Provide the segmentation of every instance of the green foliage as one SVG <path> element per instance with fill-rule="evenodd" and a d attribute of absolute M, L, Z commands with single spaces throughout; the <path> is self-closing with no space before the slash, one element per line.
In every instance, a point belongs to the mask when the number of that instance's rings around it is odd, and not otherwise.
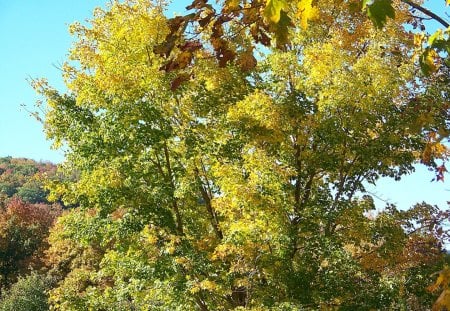
<path fill-rule="evenodd" d="M 50 288 L 50 283 L 43 274 L 42 276 L 36 272 L 33 272 L 25 277 L 21 277 L 7 290 L 3 292 L 0 299 L 0 311 L 45 311 L 49 310 L 47 290 Z"/>
<path fill-rule="evenodd" d="M 54 310 L 211 310 L 386 309 L 406 309 L 430 303 L 423 291 L 429 280 L 409 277 L 425 274 L 443 263 L 442 244 L 448 236 L 445 222 L 449 214 L 423 203 L 402 212 L 392 206 L 375 213 L 372 197 L 364 194 L 364 182 L 375 183 L 381 175 L 398 179 L 413 171 L 413 164 L 420 160 L 432 167 L 448 153 L 440 140 L 449 130 L 445 115 L 447 95 L 436 91 L 436 79 L 416 75 L 418 64 L 411 56 L 416 49 L 404 27 L 406 10 L 400 9 L 394 17 L 390 11 L 380 13 L 378 4 L 366 4 L 385 29 L 381 32 L 369 25 L 359 10 L 333 2 L 298 1 L 294 7 L 282 1 L 267 1 L 266 19 L 272 19 L 270 29 L 259 19 L 240 23 L 239 19 L 202 24 L 206 30 L 195 45 L 184 35 L 190 16 L 168 20 L 152 1 L 113 2 L 107 10 L 97 9 L 88 25 L 74 24 L 70 29 L 78 38 L 63 69 L 69 91 L 63 95 L 40 79 L 32 83 L 48 105 L 45 130 L 56 146 L 65 145 L 69 150 L 61 172 L 71 177 L 52 184 L 51 196 L 79 206 L 60 217 L 50 232 L 46 261 L 49 270 L 60 282 L 49 291 L 49 303 Z M 252 40 L 271 33 L 280 23 L 293 28 L 280 48 L 269 47 L 261 55 L 257 66 L 251 45 Z M 203 12 L 195 18 L 215 20 L 213 7 L 198 0 L 192 8 Z M 252 2 L 245 10 L 248 19 L 266 7 Z M 239 5 L 226 1 L 227 11 Z M 254 30 L 240 27 L 253 24 Z M 232 43 L 221 37 L 234 37 Z M 275 30 L 272 38 L 281 39 Z"/>
<path fill-rule="evenodd" d="M 6 201 L 16 195 L 17 196 L 24 201 L 30 203 L 49 203 L 47 200 L 47 192 L 44 188 L 44 179 L 54 176 L 56 171 L 56 166 L 50 163 L 41 163 L 26 159 L 20 159 L 8 157 L 0 158 L 0 196 L 3 206 L 6 202 Z"/>
<path fill-rule="evenodd" d="M 382 28 L 386 23 L 388 18 L 395 18 L 395 9 L 394 11 L 392 0 L 363 0 L 363 10 L 366 10 L 368 16 L 377 28 Z"/>
<path fill-rule="evenodd" d="M 17 196 L 22 200 L 29 203 L 33 204 L 46 202 L 48 193 L 43 187 L 44 186 L 40 183 L 35 181 L 31 181 L 26 183 L 21 187 L 17 193 Z"/>

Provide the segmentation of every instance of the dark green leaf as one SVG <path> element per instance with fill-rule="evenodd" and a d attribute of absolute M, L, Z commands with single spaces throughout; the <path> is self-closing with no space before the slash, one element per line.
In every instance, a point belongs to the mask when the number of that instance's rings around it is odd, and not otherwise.
<path fill-rule="evenodd" d="M 377 28 L 383 28 L 387 21 L 387 17 L 394 18 L 395 16 L 395 11 L 392 5 L 392 0 L 363 0 L 363 10 L 366 10 L 368 16 Z"/>

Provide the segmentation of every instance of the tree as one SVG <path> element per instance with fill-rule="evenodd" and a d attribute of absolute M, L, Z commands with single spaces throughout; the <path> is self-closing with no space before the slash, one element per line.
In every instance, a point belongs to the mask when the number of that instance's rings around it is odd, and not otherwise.
<path fill-rule="evenodd" d="M 61 209 L 56 205 L 52 206 L 43 204 L 29 204 L 15 198 L 8 202 L 6 208 L 0 210 L 0 279 L 2 287 L 7 287 L 16 281 L 19 275 L 27 273 L 30 268 L 38 269 L 43 266 L 43 251 L 46 249 L 48 232 L 55 219 L 60 213 Z"/>
<path fill-rule="evenodd" d="M 45 129 L 49 138 L 69 149 L 63 168 L 67 174 L 79 173 L 79 179 L 54 184 L 51 196 L 60 198 L 67 204 L 80 204 L 60 219 L 49 239 L 54 260 L 49 262 L 62 280 L 49 294 L 53 309 L 138 310 L 295 310 L 304 308 L 391 309 L 425 305 L 432 300 L 423 290 L 429 281 L 417 278 L 443 263 L 442 243 L 447 237 L 445 224 L 448 214 L 424 203 L 402 213 L 392 206 L 375 214 L 372 198 L 364 194 L 364 182 L 374 183 L 381 175 L 398 179 L 412 171 L 417 160 L 434 167 L 447 153 L 440 139 L 448 133 L 445 93 L 434 97 L 438 72 L 426 77 L 419 73 L 413 38 L 403 27 L 409 16 L 406 6 L 399 6 L 395 15 L 383 23 L 384 31 L 378 31 L 359 9 L 333 1 L 321 1 L 312 8 L 309 1 L 298 1 L 304 8 L 282 5 L 283 1 L 269 1 L 265 4 L 254 1 L 239 10 L 243 20 L 261 9 L 269 10 L 265 19 L 242 24 L 238 18 L 210 24 L 217 17 L 205 1 L 194 1 L 197 18 L 209 18 L 195 45 L 186 28 L 180 28 L 186 17 L 167 20 L 161 7 L 148 1 L 113 2 L 107 10 L 97 9 L 89 25 L 75 24 L 70 29 L 78 38 L 62 71 L 69 91 L 62 94 L 40 79 L 33 84 L 46 101 Z M 278 44 L 263 49 L 256 63 L 254 39 L 262 40 L 273 37 Z M 228 10 L 241 2 L 225 1 Z M 233 35 L 233 41 L 213 41 Z M 278 28 L 288 18 L 290 27 Z"/>
<path fill-rule="evenodd" d="M 0 311 L 44 311 L 49 310 L 48 302 L 48 296 L 46 292 L 50 286 L 50 282 L 44 276 L 32 271 L 32 273 L 25 277 L 19 277 L 18 281 L 11 286 L 7 291 L 3 292 L 0 302 Z"/>
<path fill-rule="evenodd" d="M 33 181 L 29 181 L 22 186 L 17 193 L 17 196 L 24 201 L 33 204 L 39 203 L 43 203 L 47 201 L 47 197 L 48 193 L 47 192 L 39 182 Z"/>

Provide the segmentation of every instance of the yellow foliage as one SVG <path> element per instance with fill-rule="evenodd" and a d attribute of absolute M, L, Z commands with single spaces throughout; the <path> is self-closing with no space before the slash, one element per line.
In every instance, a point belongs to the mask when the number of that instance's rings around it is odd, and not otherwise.
<path fill-rule="evenodd" d="M 425 52 L 422 57 L 422 61 L 426 67 L 427 68 L 427 72 L 436 72 L 438 68 L 436 61 L 439 57 L 439 56 L 435 50 L 429 50 Z"/>
<path fill-rule="evenodd" d="M 156 245 L 158 238 L 155 231 L 150 226 L 146 226 L 144 229 L 143 231 L 142 229 L 141 235 L 145 240 L 145 241 L 151 245 Z"/>
<path fill-rule="evenodd" d="M 109 103 L 99 100 L 101 94 L 106 94 L 117 97 L 130 97 L 141 96 L 148 86 L 157 82 L 158 74 L 158 69 L 163 62 L 154 57 L 150 60 L 153 54 L 152 47 L 160 44 L 168 30 L 165 17 L 157 10 L 153 8 L 149 1 L 135 1 L 132 6 L 128 3 L 119 4 L 117 1 L 111 8 L 110 13 L 97 8 L 91 22 L 96 29 L 87 28 L 80 23 L 73 24 L 70 28 L 71 33 L 75 34 L 79 37 L 86 37 L 76 43 L 70 54 L 71 60 L 79 61 L 81 70 L 72 68 L 70 76 L 65 75 L 70 89 L 78 94 L 77 101 L 82 102 L 88 102 L 97 107 L 103 107 Z M 91 83 L 86 83 L 87 79 Z"/>
<path fill-rule="evenodd" d="M 240 0 L 226 0 L 224 4 L 224 11 L 227 12 L 235 10 L 239 8 Z"/>
<path fill-rule="evenodd" d="M 258 137 L 265 141 L 274 141 L 280 138 L 280 127 L 282 124 L 280 117 L 280 113 L 272 99 L 267 95 L 260 91 L 256 91 L 229 109 L 227 116 L 229 120 L 243 126 L 248 130 L 256 137 Z"/>
<path fill-rule="evenodd" d="M 308 25 L 308 21 L 313 20 L 317 18 L 319 13 L 318 9 L 314 6 L 312 5 L 313 1 L 314 0 L 301 0 L 299 1 L 298 2 L 298 12 L 297 14 L 301 21 L 301 24 L 300 24 L 303 29 L 306 29 Z"/>
<path fill-rule="evenodd" d="M 435 291 L 440 288 L 447 289 L 450 283 L 450 268 L 447 266 L 446 266 L 439 272 L 438 277 L 433 285 L 430 285 L 428 288 L 429 291 Z"/>
<path fill-rule="evenodd" d="M 95 218 L 85 213 L 54 227 L 79 239 L 108 249 L 97 255 L 94 250 L 71 241 L 60 232 L 52 232 L 50 254 L 59 263 L 70 259 L 72 249 L 80 254 L 72 269 L 87 263 L 96 271 L 67 277 L 56 294 L 62 300 L 72 286 L 75 298 L 81 295 L 75 285 L 111 275 L 115 278 L 114 290 L 144 310 L 159 305 L 169 310 L 181 302 L 180 309 L 193 310 L 190 303 L 204 301 L 210 310 L 237 310 L 233 295 L 236 287 L 249 303 L 241 310 L 256 310 L 265 297 L 273 297 L 273 304 L 284 301 L 301 286 L 316 308 L 348 304 L 345 282 L 357 278 L 351 288 L 372 283 L 375 291 L 381 278 L 392 272 L 398 278 L 404 256 L 403 230 L 397 219 L 401 213 L 385 216 L 393 224 L 378 224 L 378 218 L 365 215 L 374 202 L 358 202 L 356 197 L 364 178 L 376 180 L 381 175 L 395 175 L 394 168 L 409 167 L 411 150 L 418 152 L 420 136 L 404 135 L 417 118 L 421 128 L 438 122 L 431 113 L 420 118 L 406 108 L 415 94 L 411 55 L 413 39 L 401 37 L 403 23 L 390 22 L 383 31 L 374 31 L 359 12 L 349 12 L 347 4 L 359 1 L 305 0 L 260 0 L 258 9 L 247 7 L 242 15 L 255 14 L 252 34 L 243 29 L 233 38 L 242 43 L 261 39 L 280 24 L 296 21 L 289 35 L 294 39 L 286 48 L 273 51 L 268 46 L 258 67 L 252 50 L 235 42 L 230 42 L 237 54 L 234 64 L 219 69 L 210 47 L 220 50 L 237 25 L 231 19 L 214 31 L 224 34 L 207 41 L 201 51 L 188 51 L 181 48 L 184 36 L 172 46 L 179 67 L 192 66 L 192 79 L 180 90 L 172 93 L 167 84 L 177 72 L 160 70 L 163 59 L 153 51 L 175 25 L 166 25 L 165 17 L 145 6 L 144 0 L 136 7 L 128 7 L 116 1 L 111 12 L 96 11 L 92 28 L 76 25 L 71 29 L 81 37 L 70 56 L 81 64 L 65 68 L 70 91 L 78 102 L 70 113 L 54 115 L 49 126 L 58 130 L 62 140 L 67 141 L 74 166 L 81 176 L 75 181 L 55 186 L 55 193 L 71 193 L 94 211 Z M 92 297 L 101 300 L 117 294 L 94 284 Z M 430 156 L 445 154 L 445 147 L 436 143 L 426 149 Z M 226 9 L 232 10 L 241 4 L 251 6 L 249 1 L 225 0 Z M 447 276 L 440 277 L 433 288 L 443 287 L 447 291 Z M 266 2 L 265 19 L 255 15 Z M 334 296 L 323 301 L 322 288 Z M 446 305 L 449 296 L 444 293 L 438 304 Z M 60 109 L 57 102 L 49 102 L 52 110 Z M 76 128 L 76 135 L 66 135 L 70 128 Z M 320 282 L 324 272 L 331 282 Z M 300 298 L 291 309 L 301 309 Z M 309 23 L 320 15 L 321 23 Z M 198 0 L 195 5 L 203 6 L 206 2 Z M 138 300 L 149 299 L 139 306 Z M 175 286 L 186 280 L 186 286 Z M 70 122 L 58 123 L 66 117 Z"/>
<path fill-rule="evenodd" d="M 424 33 L 415 33 L 414 36 L 414 45 L 420 48 L 421 48 L 424 41 L 425 36 Z"/>
<path fill-rule="evenodd" d="M 439 273 L 438 277 L 434 284 L 430 285 L 427 289 L 432 292 L 442 288 L 443 290 L 441 294 L 433 305 L 432 310 L 435 311 L 446 310 L 450 310 L 450 289 L 448 289 L 450 282 L 450 268 L 446 265 Z"/>
<path fill-rule="evenodd" d="M 449 151 L 447 147 L 443 144 L 439 142 L 429 142 L 425 147 L 422 153 L 421 157 L 421 161 L 425 163 L 430 163 L 433 159 L 438 158 L 446 158 L 448 155 Z"/>
<path fill-rule="evenodd" d="M 450 310 L 450 291 L 449 289 L 445 289 L 441 294 L 433 305 L 432 307 L 432 311 L 439 311 L 446 310 Z"/>
<path fill-rule="evenodd" d="M 200 288 L 209 291 L 213 291 L 215 290 L 217 286 L 215 282 L 207 279 L 202 281 L 201 281 L 199 285 Z"/>

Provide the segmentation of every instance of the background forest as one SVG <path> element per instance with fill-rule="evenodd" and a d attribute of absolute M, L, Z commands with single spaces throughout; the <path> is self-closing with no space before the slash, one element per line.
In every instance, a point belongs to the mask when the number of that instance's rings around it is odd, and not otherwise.
<path fill-rule="evenodd" d="M 435 172 L 437 182 L 445 179 L 449 125 L 449 26 L 446 20 L 421 6 L 420 2 L 381 0 L 266 0 L 188 1 L 188 14 L 167 18 L 165 1 L 112 1 L 106 9 L 97 8 L 89 21 L 69 26 L 75 41 L 61 70 L 68 90 L 58 91 L 43 78 L 31 81 L 40 98 L 35 115 L 56 147 L 66 149 L 65 160 L 59 167 L 22 159 L 0 158 L 0 251 L 1 293 L 0 310 L 422 310 L 450 308 L 450 271 L 446 268 L 449 210 L 422 202 L 403 211 L 390 204 L 379 212 L 365 186 L 385 176 L 397 180 L 414 171 L 413 165 L 420 162 Z M 441 29 L 430 35 L 425 32 L 424 20 L 431 18 L 441 24 Z"/>

